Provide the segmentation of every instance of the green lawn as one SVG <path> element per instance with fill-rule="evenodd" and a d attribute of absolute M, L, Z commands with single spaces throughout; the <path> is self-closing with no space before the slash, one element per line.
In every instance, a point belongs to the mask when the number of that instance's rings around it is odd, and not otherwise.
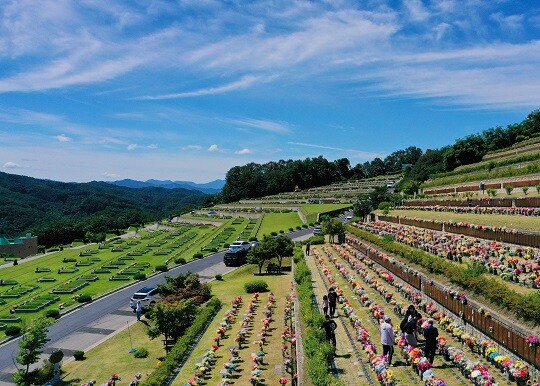
<path fill-rule="evenodd" d="M 210 244 L 222 250 L 228 244 L 242 235 L 250 234 L 251 230 L 246 230 L 248 219 L 230 219 L 219 227 L 178 224 L 170 225 L 171 231 L 161 230 L 152 232 L 140 231 L 137 238 L 122 239 L 107 243 L 100 249 L 97 244 L 89 245 L 79 249 L 66 249 L 26 262 L 22 260 L 19 265 L 6 267 L 0 270 L 0 278 L 4 285 L 0 285 L 0 320 L 0 325 L 5 327 L 5 323 L 20 323 L 36 317 L 51 309 L 65 310 L 78 304 L 73 298 L 77 294 L 88 294 L 94 297 L 116 289 L 132 282 L 135 273 L 152 274 L 157 265 L 168 263 L 169 267 L 173 266 L 175 257 L 182 257 L 189 261 L 195 252 L 212 253 L 209 249 L 201 250 Z M 24 302 L 28 306 L 40 306 L 33 311 L 10 313 L 15 306 L 21 308 Z M 69 293 L 57 293 L 52 300 L 44 297 L 54 290 L 62 290 Z M 0 330 L 0 339 L 4 337 L 4 330 Z M 119 280 L 109 280 L 114 277 Z"/>
<path fill-rule="evenodd" d="M 80 385 L 91 380 L 96 380 L 98 385 L 104 384 L 112 374 L 119 374 L 123 380 L 117 384 L 122 385 L 128 385 L 136 373 L 140 372 L 145 380 L 147 375 L 155 369 L 159 359 L 165 356 L 164 346 L 160 339 L 151 340 L 147 335 L 145 322 L 134 323 L 129 330 L 125 329 L 103 343 L 84 354 L 86 359 L 82 361 L 71 361 L 62 366 L 64 373 L 60 386 Z M 148 358 L 136 358 L 129 351 L 131 347 L 129 333 L 135 349 L 146 348 L 149 353 Z"/>
<path fill-rule="evenodd" d="M 529 217 L 513 215 L 466 214 L 447 212 L 424 211 L 416 210 L 391 210 L 388 215 L 412 217 L 422 219 L 429 219 L 442 221 L 459 222 L 463 222 L 493 226 L 502 226 L 513 229 L 533 230 L 538 231 L 540 230 L 540 220 L 536 217 Z M 382 214 L 379 210 L 375 213 Z"/>
<path fill-rule="evenodd" d="M 288 213 L 265 213 L 263 218 L 262 223 L 257 234 L 257 239 L 262 239 L 265 234 L 270 235 L 272 231 L 278 232 L 282 229 L 285 233 L 289 232 L 289 228 L 294 228 L 302 225 L 302 221 L 299 216 L 297 212 L 292 212 Z"/>
<path fill-rule="evenodd" d="M 302 212 L 306 215 L 307 221 L 308 223 L 317 222 L 317 215 L 320 213 L 324 213 L 341 209 L 343 209 L 353 206 L 350 204 L 302 204 L 301 207 Z"/>

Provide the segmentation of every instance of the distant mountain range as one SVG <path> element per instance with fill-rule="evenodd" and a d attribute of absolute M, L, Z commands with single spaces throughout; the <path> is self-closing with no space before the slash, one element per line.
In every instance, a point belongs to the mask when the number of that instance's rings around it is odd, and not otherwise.
<path fill-rule="evenodd" d="M 218 179 L 207 183 L 200 184 L 189 181 L 182 181 L 160 180 L 150 179 L 146 181 L 140 181 L 129 179 L 122 179 L 124 180 L 112 181 L 108 183 L 118 186 L 140 189 L 140 188 L 159 187 L 169 189 L 182 189 L 197 190 L 209 194 L 215 194 L 220 192 L 225 184 L 225 180 Z"/>

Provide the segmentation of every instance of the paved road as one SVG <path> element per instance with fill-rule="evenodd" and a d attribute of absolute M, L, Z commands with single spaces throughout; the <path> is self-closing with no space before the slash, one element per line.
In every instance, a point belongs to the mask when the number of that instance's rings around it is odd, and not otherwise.
<path fill-rule="evenodd" d="M 67 358 L 72 357 L 73 352 L 77 350 L 85 351 L 110 337 L 136 320 L 128 304 L 132 294 L 141 287 L 164 282 L 164 276 L 173 276 L 190 271 L 198 273 L 203 281 L 207 281 L 213 278 L 217 274 L 223 274 L 235 268 L 226 267 L 223 263 L 223 251 L 198 260 L 193 261 L 164 273 L 152 277 L 143 282 L 139 282 L 97 300 L 65 315 L 50 327 L 48 335 L 49 340 L 44 349 L 44 358 L 54 351 L 61 349 Z M 14 364 L 18 351 L 19 338 L 0 345 L 0 386 L 15 385 L 12 381 L 12 374 L 17 370 Z M 312 229 L 305 229 L 286 235 L 298 241 L 312 236 Z"/>

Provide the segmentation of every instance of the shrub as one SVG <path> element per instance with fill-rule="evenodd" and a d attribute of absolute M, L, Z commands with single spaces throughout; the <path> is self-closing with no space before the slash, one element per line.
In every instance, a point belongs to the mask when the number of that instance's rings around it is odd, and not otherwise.
<path fill-rule="evenodd" d="M 307 229 L 308 228 L 308 224 L 302 224 L 302 228 Z"/>
<path fill-rule="evenodd" d="M 508 196 L 509 195 L 512 193 L 512 192 L 514 188 L 513 187 L 511 184 L 508 184 L 504 185 L 504 188 Z"/>
<path fill-rule="evenodd" d="M 302 227 L 298 225 L 298 226 L 295 227 L 296 230 L 298 230 L 302 229 Z"/>
<path fill-rule="evenodd" d="M 45 312 L 45 316 L 49 318 L 58 319 L 60 316 L 60 311 L 56 309 L 49 309 Z"/>
<path fill-rule="evenodd" d="M 90 302 L 92 301 L 92 297 L 90 295 L 86 294 L 81 294 L 77 297 L 77 301 L 80 303 L 85 303 Z"/>
<path fill-rule="evenodd" d="M 280 235 L 281 234 L 284 234 L 285 233 L 284 230 L 279 230 Z"/>
<path fill-rule="evenodd" d="M 244 284 L 244 288 L 247 293 L 262 292 L 266 292 L 269 290 L 268 285 L 264 280 L 254 280 L 247 282 Z"/>
<path fill-rule="evenodd" d="M 271 236 L 277 236 L 277 232 L 273 231 L 271 232 Z"/>
<path fill-rule="evenodd" d="M 218 249 L 215 247 L 211 248 L 210 247 L 209 251 L 214 253 L 218 252 Z"/>
<path fill-rule="evenodd" d="M 223 280 L 223 278 L 221 274 L 216 274 L 215 277 L 215 279 L 219 281 Z"/>
<path fill-rule="evenodd" d="M 148 357 L 149 354 L 147 349 L 143 347 L 141 347 L 135 351 L 134 356 L 136 358 L 144 358 Z"/>
<path fill-rule="evenodd" d="M 384 201 L 379 203 L 378 208 L 380 210 L 389 210 L 391 207 L 391 203 L 389 202 Z"/>
<path fill-rule="evenodd" d="M 294 230 L 294 228 L 292 227 L 290 227 L 288 228 L 289 232 L 293 232 Z"/>
<path fill-rule="evenodd" d="M 313 227 L 315 224 L 312 222 L 310 222 L 309 225 L 311 227 Z"/>
<path fill-rule="evenodd" d="M 158 272 L 167 272 L 168 270 L 168 269 L 167 265 L 163 264 L 160 264 L 155 266 L 155 271 Z"/>
<path fill-rule="evenodd" d="M 200 252 L 198 252 L 193 255 L 193 259 L 199 259 L 203 258 L 204 255 Z"/>
<path fill-rule="evenodd" d="M 144 280 L 146 279 L 146 275 L 143 273 L 138 273 L 133 276 L 134 280 Z"/>
<path fill-rule="evenodd" d="M 309 238 L 308 240 L 311 245 L 318 245 L 323 244 L 325 243 L 325 239 L 324 235 L 317 235 Z"/>
<path fill-rule="evenodd" d="M 78 350 L 74 352 L 73 355 L 76 361 L 84 360 L 85 359 L 85 355 L 84 351 Z"/>
<path fill-rule="evenodd" d="M 540 184 L 536 185 L 537 194 L 538 192 L 540 195 Z"/>
<path fill-rule="evenodd" d="M 224 243 L 223 246 L 223 248 L 229 248 L 229 244 L 228 243 Z"/>
<path fill-rule="evenodd" d="M 529 188 L 525 186 L 526 187 L 522 187 L 522 192 L 523 190 L 524 195 L 527 195 L 528 191 Z"/>
<path fill-rule="evenodd" d="M 8 326 L 5 331 L 6 336 L 16 336 L 20 334 L 21 332 L 21 327 L 17 325 L 10 325 L 12 326 Z"/>
<path fill-rule="evenodd" d="M 183 265 L 187 263 L 186 262 L 185 258 L 181 257 L 178 257 L 174 259 L 175 264 Z"/>

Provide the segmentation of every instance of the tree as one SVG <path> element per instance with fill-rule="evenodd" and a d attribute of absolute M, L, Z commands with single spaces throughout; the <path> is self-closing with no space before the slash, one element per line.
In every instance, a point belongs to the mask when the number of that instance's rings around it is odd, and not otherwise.
<path fill-rule="evenodd" d="M 335 242 L 335 235 L 339 235 L 344 233 L 345 231 L 343 223 L 337 219 L 333 218 L 327 218 L 322 222 L 323 228 L 323 233 L 328 234 L 330 237 L 330 242 L 333 243 Z"/>
<path fill-rule="evenodd" d="M 51 320 L 43 317 L 35 319 L 24 336 L 22 338 L 19 344 L 20 351 L 16 359 L 17 363 L 25 366 L 25 369 L 19 369 L 14 377 L 16 381 L 17 385 L 31 385 L 33 380 L 29 377 L 29 370 L 30 366 L 38 361 L 43 348 L 47 341 L 48 326 L 51 324 Z"/>
<path fill-rule="evenodd" d="M 284 257 L 288 256 L 292 256 L 294 251 L 294 244 L 292 240 L 287 237 L 283 236 L 279 236 L 275 238 L 270 238 L 272 254 L 277 258 L 279 267 L 282 268 L 282 262 Z"/>
<path fill-rule="evenodd" d="M 178 339 L 192 323 L 196 316 L 198 311 L 198 307 L 193 299 L 189 299 L 173 303 L 161 302 L 157 304 L 146 314 L 154 323 L 148 330 L 148 334 L 151 339 L 154 339 L 163 334 L 166 348 L 170 347 L 170 343 L 175 343 Z"/>
<path fill-rule="evenodd" d="M 254 264 L 258 266 L 259 270 L 259 275 L 263 274 L 262 273 L 262 267 L 264 266 L 265 262 L 269 260 L 273 257 L 271 249 L 267 240 L 272 239 L 266 235 L 260 245 L 251 248 L 247 255 L 247 262 L 250 264 Z"/>
<path fill-rule="evenodd" d="M 353 208 L 354 215 L 363 218 L 367 215 L 372 211 L 371 201 L 366 198 L 362 198 L 364 199 L 359 199 L 354 203 Z"/>

